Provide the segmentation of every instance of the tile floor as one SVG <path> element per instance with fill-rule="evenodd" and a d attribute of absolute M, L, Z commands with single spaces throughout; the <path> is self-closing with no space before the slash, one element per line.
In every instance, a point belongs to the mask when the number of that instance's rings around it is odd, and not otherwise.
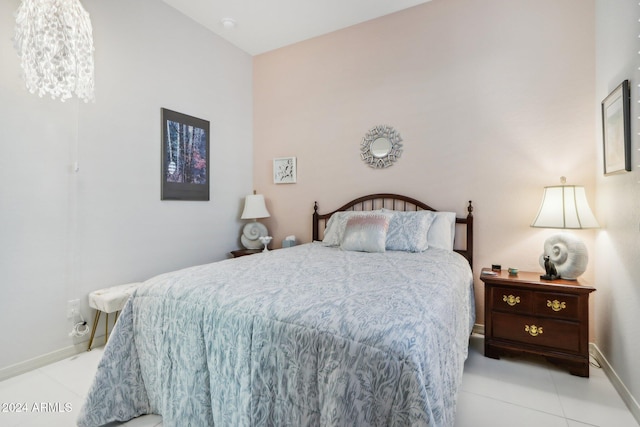
<path fill-rule="evenodd" d="M 483 336 L 472 336 L 470 354 L 465 366 L 462 387 L 459 396 L 456 427 L 638 427 L 637 423 L 602 371 L 596 367 L 591 367 L 591 377 L 586 379 L 573 376 L 540 360 L 517 358 L 504 358 L 499 361 L 483 357 Z M 12 402 L 27 403 L 27 412 L 3 412 L 11 408 L 0 408 L 0 427 L 73 427 L 102 353 L 102 347 L 90 351 L 19 376 L 0 382 L 0 403 L 4 405 Z M 147 427 L 163 426 L 160 416 L 151 415 L 142 417 L 123 424 L 113 423 L 108 426 Z M 48 404 L 41 408 L 40 403 Z"/>
<path fill-rule="evenodd" d="M 504 358 L 497 360 L 483 357 L 484 337 L 473 335 L 471 340 L 469 357 L 465 364 L 462 387 L 459 394 L 456 427 L 639 427 L 637 423 L 605 374 L 601 369 L 591 366 L 589 379 L 577 377 L 537 358 Z"/>

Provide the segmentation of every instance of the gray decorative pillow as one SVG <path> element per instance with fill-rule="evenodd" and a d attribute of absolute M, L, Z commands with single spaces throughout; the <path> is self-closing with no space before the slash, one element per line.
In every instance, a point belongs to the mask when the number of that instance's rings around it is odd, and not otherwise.
<path fill-rule="evenodd" d="M 376 215 L 354 215 L 349 218 L 346 225 L 341 246 L 342 250 L 368 252 L 385 252 L 387 233 L 390 221 L 389 216 L 381 213 Z"/>
<path fill-rule="evenodd" d="M 421 252 L 429 248 L 428 232 L 435 218 L 434 212 L 424 210 L 420 211 L 395 212 L 390 223 L 387 235 L 386 249 L 391 250 L 398 251 Z"/>
<path fill-rule="evenodd" d="M 434 217 L 431 225 L 428 229 L 427 238 L 428 246 L 434 248 L 440 248 L 452 251 L 454 247 L 455 231 L 456 217 L 456 213 L 454 212 L 426 211 L 431 212 Z M 397 214 L 403 211 L 395 211 L 386 209 L 382 209 L 383 212 Z"/>

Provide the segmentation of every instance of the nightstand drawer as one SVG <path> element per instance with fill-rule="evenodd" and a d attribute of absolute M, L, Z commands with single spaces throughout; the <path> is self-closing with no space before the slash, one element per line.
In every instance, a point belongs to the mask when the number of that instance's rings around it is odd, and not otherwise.
<path fill-rule="evenodd" d="M 514 314 L 495 312 L 491 314 L 492 318 L 492 334 L 493 338 L 520 342 L 529 344 L 550 347 L 575 352 L 580 352 L 580 327 L 579 323 L 543 318 L 539 318 Z"/>
<path fill-rule="evenodd" d="M 542 292 L 534 294 L 534 313 L 547 316 L 576 320 L 579 318 L 579 297 L 574 295 L 570 295 L 554 293 L 547 293 Z"/>
<path fill-rule="evenodd" d="M 492 288 L 492 308 L 496 310 L 524 313 L 532 313 L 532 303 L 533 299 L 532 292 L 526 290 L 495 287 L 496 288 Z"/>

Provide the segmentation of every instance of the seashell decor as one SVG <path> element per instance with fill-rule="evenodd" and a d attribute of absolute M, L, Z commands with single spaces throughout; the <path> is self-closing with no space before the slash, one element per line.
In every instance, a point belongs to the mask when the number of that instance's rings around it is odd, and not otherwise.
<path fill-rule="evenodd" d="M 544 252 L 540 255 L 539 262 L 544 269 L 544 256 L 549 256 L 551 261 L 553 262 L 560 277 L 566 280 L 576 280 L 579 276 L 585 272 L 588 261 L 588 252 L 586 246 L 580 239 L 573 235 L 568 233 L 558 233 L 548 238 L 544 244 Z"/>

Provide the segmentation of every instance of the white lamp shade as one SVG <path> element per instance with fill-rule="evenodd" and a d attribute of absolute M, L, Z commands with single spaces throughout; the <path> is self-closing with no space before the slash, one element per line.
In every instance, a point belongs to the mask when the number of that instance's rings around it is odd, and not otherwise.
<path fill-rule="evenodd" d="M 254 195 L 247 195 L 245 199 L 244 209 L 240 219 L 249 219 L 266 218 L 271 216 L 267 209 L 265 204 L 264 195 L 252 194 Z"/>
<path fill-rule="evenodd" d="M 545 187 L 542 202 L 538 212 L 531 226 L 545 228 L 575 229 L 592 228 L 598 228 L 599 225 L 588 204 L 584 187 L 583 186 L 562 185 L 558 186 L 551 186 Z"/>

